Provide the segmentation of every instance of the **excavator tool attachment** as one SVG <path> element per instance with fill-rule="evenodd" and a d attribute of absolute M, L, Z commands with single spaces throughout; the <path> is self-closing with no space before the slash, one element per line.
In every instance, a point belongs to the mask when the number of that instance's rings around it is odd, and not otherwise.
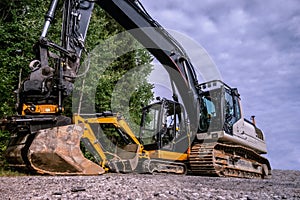
<path fill-rule="evenodd" d="M 29 148 L 28 153 L 28 159 L 31 166 L 36 172 L 41 174 L 58 175 L 97 175 L 102 174 L 106 171 L 102 167 L 84 157 L 81 151 L 80 146 L 80 140 L 83 134 L 83 125 L 67 125 L 38 131 L 36 136 Z"/>

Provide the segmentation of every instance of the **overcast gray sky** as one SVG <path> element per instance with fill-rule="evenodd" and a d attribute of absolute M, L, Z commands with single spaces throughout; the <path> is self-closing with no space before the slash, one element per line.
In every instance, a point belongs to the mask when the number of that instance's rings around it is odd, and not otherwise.
<path fill-rule="evenodd" d="M 224 81 L 233 87 L 238 88 L 242 98 L 244 116 L 249 119 L 251 115 L 256 115 L 257 124 L 264 132 L 266 137 L 268 150 L 268 157 L 273 168 L 280 169 L 295 169 L 300 170 L 300 52 L 300 0 L 294 0 L 238 0 L 165 0 L 161 1 L 141 0 L 146 9 L 153 18 L 166 28 L 175 30 L 194 39 L 205 48 L 220 71 Z"/>

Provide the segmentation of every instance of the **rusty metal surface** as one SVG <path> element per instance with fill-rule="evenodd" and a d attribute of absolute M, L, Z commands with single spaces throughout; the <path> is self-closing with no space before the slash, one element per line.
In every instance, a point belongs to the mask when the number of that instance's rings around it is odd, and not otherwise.
<path fill-rule="evenodd" d="M 28 153 L 28 159 L 32 168 L 36 171 L 41 174 L 58 175 L 97 175 L 102 174 L 105 172 L 103 168 L 96 164 L 85 158 L 81 151 L 80 146 L 80 139 L 83 133 L 83 127 L 78 125 L 69 125 L 67 126 L 57 127 L 49 129 L 40 130 L 37 134 L 30 147 Z"/>
<path fill-rule="evenodd" d="M 10 166 L 15 167 L 21 168 L 25 169 L 22 171 L 26 171 L 26 165 L 22 155 L 23 149 L 26 149 L 26 141 L 28 141 L 28 137 L 30 137 L 30 135 L 28 134 L 18 135 L 16 134 L 11 137 L 12 138 L 10 142 L 12 142 L 8 146 L 5 152 L 5 157 Z"/>

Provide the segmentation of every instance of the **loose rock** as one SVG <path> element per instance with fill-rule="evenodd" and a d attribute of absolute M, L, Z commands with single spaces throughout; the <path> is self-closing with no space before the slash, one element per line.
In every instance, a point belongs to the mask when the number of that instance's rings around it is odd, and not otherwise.
<path fill-rule="evenodd" d="M 266 200 L 281 199 L 299 199 L 300 183 L 300 171 L 274 170 L 272 178 L 263 180 L 259 180 L 232 178 L 220 178 L 212 177 L 168 175 L 164 174 L 153 175 L 141 174 L 106 174 L 98 176 L 39 176 L 17 177 L 0 177 L 0 183 L 1 199 L 113 199 L 182 199 L 224 199 L 257 200 L 262 199 Z"/>

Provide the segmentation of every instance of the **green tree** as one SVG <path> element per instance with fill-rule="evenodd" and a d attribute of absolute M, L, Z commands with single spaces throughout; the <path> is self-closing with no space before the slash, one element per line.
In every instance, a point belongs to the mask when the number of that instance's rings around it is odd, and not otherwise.
<path fill-rule="evenodd" d="M 20 68 L 25 76 L 29 71 L 28 65 L 33 56 L 32 47 L 38 37 L 39 31 L 38 31 L 41 27 L 40 17 L 44 11 L 41 6 L 37 6 L 37 3 L 26 1 L 5 1 L 1 1 L 0 17 L 0 47 L 1 45 L 0 54 L 0 87 L 1 91 L 0 102 L 0 118 L 6 115 L 10 115 L 13 113 L 14 103 L 14 97 L 13 92 L 18 83 Z M 41 5 L 46 4 L 42 2 Z"/>
<path fill-rule="evenodd" d="M 38 6 L 36 2 L 30 1 L 11 1 L 5 0 L 0 2 L 0 47 L 1 45 L 0 54 L 0 89 L 1 93 L 0 98 L 0 118 L 14 114 L 14 107 L 15 103 L 13 90 L 14 91 L 18 85 L 19 79 L 19 73 L 21 69 L 24 76 L 25 77 L 29 71 L 28 65 L 33 56 L 32 47 L 38 37 L 39 31 L 38 31 L 41 27 L 42 23 L 39 19 L 44 11 L 44 1 L 38 4 L 43 6 Z M 2 163 L 3 158 L 2 158 L 10 133 L 0 130 L 0 163 Z"/>

